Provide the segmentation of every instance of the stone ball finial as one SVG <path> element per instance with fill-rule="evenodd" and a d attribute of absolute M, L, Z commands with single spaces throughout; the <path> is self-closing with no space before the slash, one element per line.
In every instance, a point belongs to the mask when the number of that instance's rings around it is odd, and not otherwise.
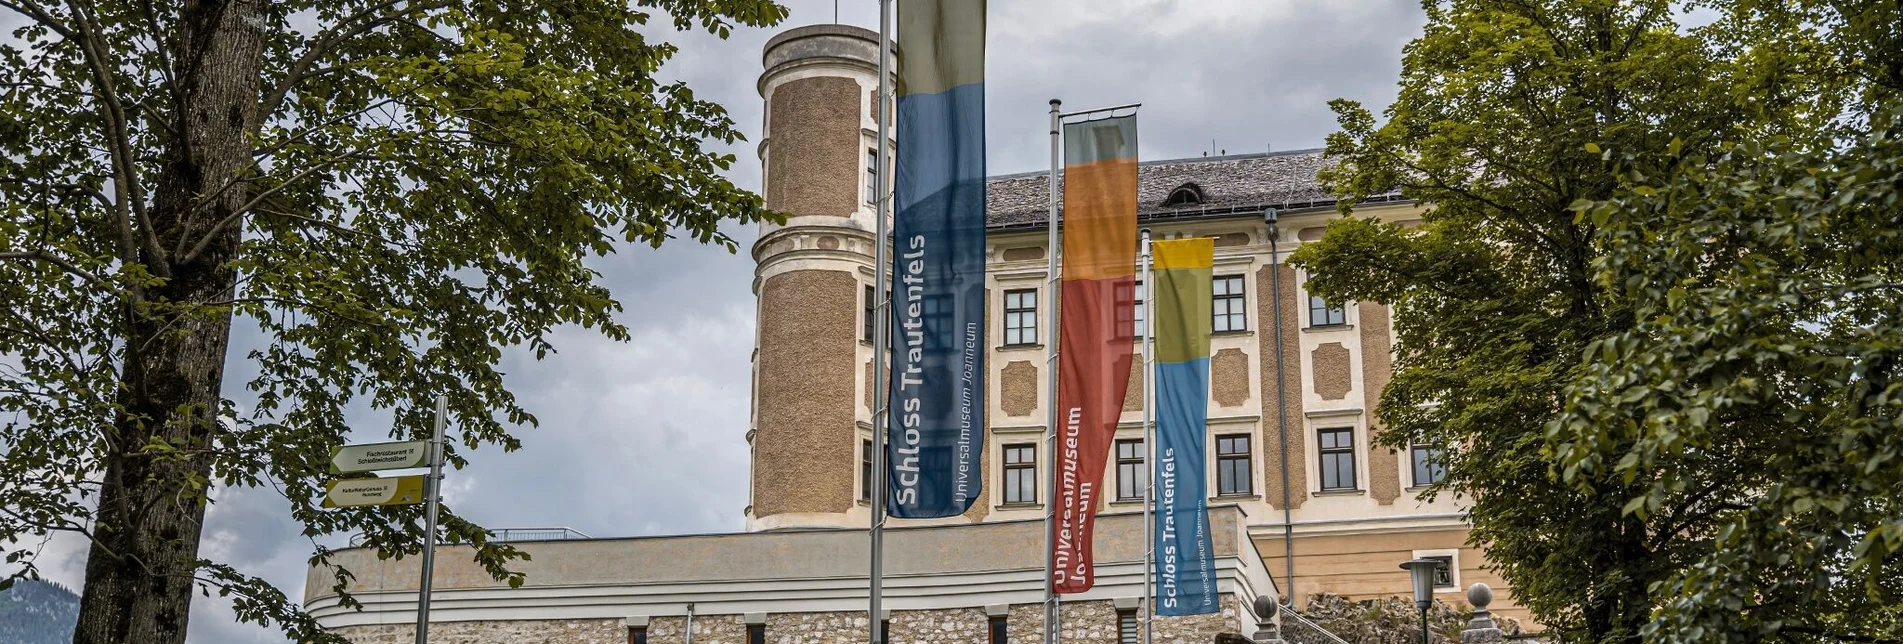
<path fill-rule="evenodd" d="M 1469 603 L 1477 609 L 1485 610 L 1493 599 L 1493 593 L 1490 587 L 1484 583 L 1475 583 L 1467 590 L 1467 596 Z"/>
<path fill-rule="evenodd" d="M 1256 596 L 1253 603 L 1254 611 L 1258 619 L 1265 622 L 1275 617 L 1279 611 L 1279 604 L 1272 598 L 1266 595 Z"/>

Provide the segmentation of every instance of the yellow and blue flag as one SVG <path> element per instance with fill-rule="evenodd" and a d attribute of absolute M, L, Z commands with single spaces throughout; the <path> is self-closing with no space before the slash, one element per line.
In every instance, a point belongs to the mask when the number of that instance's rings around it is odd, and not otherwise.
<path fill-rule="evenodd" d="M 1153 466 L 1156 491 L 1153 534 L 1155 559 L 1156 614 L 1170 616 L 1212 613 L 1219 611 L 1206 498 L 1206 434 L 1212 307 L 1213 240 L 1208 237 L 1154 242 L 1155 344 L 1154 366 L 1157 442 Z"/>

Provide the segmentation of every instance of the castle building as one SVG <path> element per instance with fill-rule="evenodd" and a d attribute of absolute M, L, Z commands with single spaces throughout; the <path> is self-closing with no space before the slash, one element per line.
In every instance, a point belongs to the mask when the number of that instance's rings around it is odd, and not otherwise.
<path fill-rule="evenodd" d="M 786 31 L 767 43 L 758 87 L 767 109 L 759 149 L 767 207 L 790 214 L 783 224 L 763 224 L 753 250 L 758 319 L 748 443 L 753 455 L 744 534 L 525 542 L 527 584 L 510 590 L 469 562 L 466 549 L 446 546 L 437 561 L 431 635 L 439 641 L 686 642 L 685 629 L 701 642 L 851 642 L 865 639 L 873 420 L 874 200 L 891 182 L 873 160 L 881 133 L 877 124 L 878 34 L 855 26 L 819 25 Z M 1438 476 L 1433 446 L 1383 447 L 1373 410 L 1390 375 L 1394 337 L 1389 309 L 1376 303 L 1327 303 L 1304 292 L 1304 273 L 1271 260 L 1319 238 L 1336 205 L 1315 180 L 1322 156 L 1314 150 L 1140 163 L 1139 218 L 1157 239 L 1212 237 L 1216 247 L 1208 412 L 1210 519 L 1222 598 L 1220 614 L 1156 620 L 1157 641 L 1209 642 L 1216 632 L 1254 633 L 1253 600 L 1332 593 L 1358 599 L 1412 594 L 1402 561 L 1422 556 L 1447 561 L 1436 588 L 1450 604 L 1475 581 L 1506 591 L 1469 538 L 1457 498 L 1422 499 L 1418 492 Z M 1040 171 L 988 180 L 987 402 L 983 497 L 958 518 L 888 522 L 885 601 L 890 642 L 1038 642 L 1042 599 L 1044 504 L 1049 500 L 1045 424 L 1050 391 L 1044 343 L 1053 341 L 1047 268 L 1048 175 Z M 1091 592 L 1063 600 L 1066 642 L 1124 642 L 1143 595 L 1141 369 L 1138 361 L 1110 459 L 1095 542 L 1099 579 Z M 351 588 L 364 610 L 340 607 L 325 569 L 311 570 L 304 601 L 320 622 L 361 642 L 409 642 L 415 617 L 416 558 L 385 562 L 359 548 L 335 556 L 359 576 Z M 1357 214 L 1408 224 L 1423 208 L 1397 194 L 1357 206 Z M 1502 600 L 1494 613 L 1523 618 L 1524 612 Z M 1276 226 L 1263 221 L 1267 208 L 1280 213 Z"/>

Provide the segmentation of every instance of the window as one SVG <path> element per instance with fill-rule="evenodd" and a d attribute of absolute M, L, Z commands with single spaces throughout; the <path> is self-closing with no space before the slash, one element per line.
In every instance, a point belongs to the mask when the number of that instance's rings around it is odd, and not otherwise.
<path fill-rule="evenodd" d="M 868 342 L 875 341 L 877 306 L 875 291 L 873 285 L 865 285 L 863 291 L 863 304 L 862 308 L 863 318 L 863 339 Z"/>
<path fill-rule="evenodd" d="M 1117 613 L 1118 623 L 1118 644 L 1140 644 L 1139 623 L 1136 611 L 1132 609 L 1119 609 Z"/>
<path fill-rule="evenodd" d="M 871 204 L 877 204 L 880 190 L 878 152 L 876 148 L 867 150 L 865 166 L 865 202 Z"/>
<path fill-rule="evenodd" d="M 764 624 L 749 624 L 747 627 L 747 638 L 748 644 L 765 644 L 765 628 Z"/>
<path fill-rule="evenodd" d="M 1143 499 L 1146 486 L 1145 449 L 1143 440 L 1119 440 L 1115 442 L 1116 455 L 1117 501 Z"/>
<path fill-rule="evenodd" d="M 1007 635 L 1007 619 L 1003 616 L 993 616 L 988 618 L 989 644 L 1007 644 L 1008 640 Z"/>
<path fill-rule="evenodd" d="M 1351 490 L 1356 489 L 1354 441 L 1352 428 L 1331 428 L 1319 430 L 1320 446 L 1321 490 Z"/>
<path fill-rule="evenodd" d="M 1037 291 L 1032 289 L 1006 291 L 1004 295 L 1005 324 L 1004 335 L 1004 344 L 1008 346 L 1025 345 L 1038 344 L 1037 312 Z"/>
<path fill-rule="evenodd" d="M 1250 436 L 1246 434 L 1217 436 L 1218 495 L 1247 495 L 1253 493 L 1252 485 Z"/>
<path fill-rule="evenodd" d="M 859 500 L 870 502 L 872 490 L 875 483 L 873 475 L 873 440 L 862 440 L 861 467 L 861 488 Z"/>
<path fill-rule="evenodd" d="M 648 644 L 647 629 L 645 626 L 630 626 L 628 629 L 628 644 Z"/>
<path fill-rule="evenodd" d="M 1144 303 L 1146 289 L 1143 281 L 1135 281 L 1129 286 L 1117 285 L 1114 295 L 1116 307 L 1117 321 L 1120 327 L 1125 323 L 1130 324 L 1133 337 L 1140 338 L 1145 335 L 1146 313 Z M 1126 302 L 1131 305 L 1127 310 L 1123 306 Z"/>
<path fill-rule="evenodd" d="M 1247 329 L 1244 292 L 1245 280 L 1240 274 L 1231 276 L 1218 276 L 1213 278 L 1212 291 L 1212 332 L 1243 331 Z"/>
<path fill-rule="evenodd" d="M 1452 589 L 1457 587 L 1453 575 L 1453 556 L 1427 556 L 1422 558 L 1440 562 L 1434 572 L 1433 582 L 1436 589 Z"/>
<path fill-rule="evenodd" d="M 890 619 L 882 619 L 879 631 L 880 635 L 879 641 L 883 644 L 892 641 L 891 628 L 891 623 Z"/>
<path fill-rule="evenodd" d="M 1318 296 L 1310 295 L 1310 327 L 1338 326 L 1345 324 L 1345 313 L 1342 306 L 1332 306 L 1325 300 Z"/>
<path fill-rule="evenodd" d="M 1006 504 L 1032 504 L 1037 502 L 1036 448 L 1034 444 L 1004 445 L 1004 483 Z"/>
<path fill-rule="evenodd" d="M 1441 481 L 1446 475 L 1442 450 L 1432 445 L 1410 444 L 1410 452 L 1413 475 L 1413 484 L 1418 487 L 1425 486 Z"/>
<path fill-rule="evenodd" d="M 1167 196 L 1166 200 L 1162 205 L 1166 207 L 1196 205 L 1202 204 L 1204 200 L 1203 192 L 1196 183 L 1186 183 L 1176 188 Z"/>
<path fill-rule="evenodd" d="M 1145 301 L 1147 292 L 1145 283 L 1137 280 L 1134 285 L 1134 293 L 1133 314 L 1134 318 L 1133 331 L 1133 337 L 1140 338 L 1145 337 L 1147 330 L 1146 310 Z"/>

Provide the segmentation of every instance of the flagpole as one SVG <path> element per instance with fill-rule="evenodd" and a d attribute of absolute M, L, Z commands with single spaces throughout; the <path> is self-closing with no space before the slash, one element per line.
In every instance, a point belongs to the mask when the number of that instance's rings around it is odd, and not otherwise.
<path fill-rule="evenodd" d="M 873 454 L 869 527 L 869 644 L 882 644 L 884 640 L 881 615 L 882 585 L 883 526 L 887 499 L 886 434 L 885 417 L 888 411 L 886 372 L 889 344 L 889 291 L 886 286 L 888 269 L 890 192 L 885 184 L 889 175 L 891 105 L 890 86 L 890 0 L 879 0 L 880 20 L 877 138 L 875 162 L 878 166 L 873 174 L 882 184 L 876 188 L 876 224 L 874 297 L 876 302 L 872 385 L 875 407 L 872 420 Z"/>
<path fill-rule="evenodd" d="M 1156 454 L 1154 436 L 1155 412 L 1155 374 L 1153 348 L 1156 324 L 1154 302 L 1157 296 L 1157 287 L 1153 280 L 1153 265 L 1151 231 L 1146 228 L 1140 230 L 1140 252 L 1142 283 L 1146 290 L 1143 304 L 1145 325 L 1142 338 L 1143 354 L 1143 443 L 1145 452 L 1144 465 L 1148 471 L 1144 499 L 1143 533 L 1145 542 L 1143 622 L 1144 626 L 1143 643 L 1153 644 L 1153 630 L 1155 591 L 1153 580 L 1156 555 L 1153 529 L 1155 516 L 1155 458 Z"/>
<path fill-rule="evenodd" d="M 1048 484 L 1045 503 L 1044 630 L 1043 641 L 1047 644 L 1057 644 L 1059 609 L 1057 596 L 1054 592 L 1054 556 L 1057 489 L 1056 457 L 1058 445 L 1058 351 L 1060 327 L 1058 323 L 1060 282 L 1059 265 L 1058 177 L 1060 158 L 1060 100 L 1053 97 L 1050 101 L 1051 170 L 1049 176 L 1048 240 L 1047 244 L 1048 274 L 1048 335 L 1045 339 L 1047 358 L 1047 446 L 1045 458 Z"/>

